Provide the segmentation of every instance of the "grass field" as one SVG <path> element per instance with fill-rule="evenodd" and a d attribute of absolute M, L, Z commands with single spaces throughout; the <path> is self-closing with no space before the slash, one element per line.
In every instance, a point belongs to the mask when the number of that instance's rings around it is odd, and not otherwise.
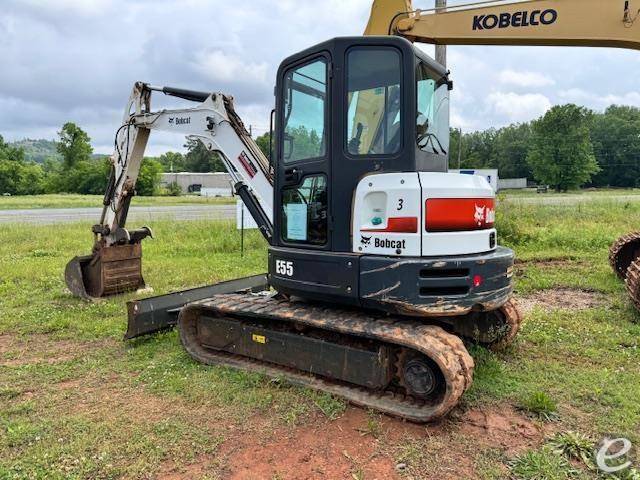
<path fill-rule="evenodd" d="M 501 242 L 515 249 L 518 256 L 516 290 L 528 314 L 517 344 L 499 355 L 478 347 L 470 348 L 476 362 L 475 383 L 449 418 L 432 426 L 417 426 L 345 405 L 341 400 L 244 372 L 198 365 L 183 352 L 175 331 L 127 343 L 121 341 L 126 322 L 125 301 L 136 294 L 86 304 L 65 292 L 61 271 L 68 259 L 91 248 L 84 224 L 52 228 L 10 225 L 0 228 L 0 479 L 44 478 L 209 478 L 283 479 L 287 478 L 412 479 L 424 478 L 543 479 L 600 478 L 583 459 L 605 434 L 621 434 L 640 446 L 640 315 L 631 308 L 622 285 L 611 272 L 606 260 L 608 246 L 620 234 L 640 227 L 640 203 L 610 202 L 604 199 L 577 205 L 529 205 L 503 201 L 498 218 Z M 154 223 L 155 240 L 146 240 L 144 272 L 147 282 L 159 293 L 265 271 L 267 249 L 255 231 L 247 238 L 245 256 L 241 259 L 239 235 L 230 223 L 218 222 Z"/>
<path fill-rule="evenodd" d="M 505 190 L 500 191 L 508 197 L 548 197 L 558 197 L 579 195 L 584 196 L 609 197 L 613 196 L 640 195 L 640 189 L 622 188 L 607 188 L 589 189 L 573 190 L 566 192 L 557 192 L 550 188 L 547 193 L 537 193 L 537 188 L 528 188 L 527 189 Z"/>
<path fill-rule="evenodd" d="M 49 194 L 45 195 L 23 196 L 0 196 L 0 210 L 25 209 L 48 208 L 70 208 L 93 207 L 101 207 L 103 198 L 98 195 L 60 194 Z M 177 196 L 179 197 L 167 196 L 156 196 L 152 197 L 136 196 L 132 201 L 133 206 L 173 205 L 212 204 L 218 204 L 235 203 L 235 199 L 224 197 L 204 197 L 192 195 Z"/>

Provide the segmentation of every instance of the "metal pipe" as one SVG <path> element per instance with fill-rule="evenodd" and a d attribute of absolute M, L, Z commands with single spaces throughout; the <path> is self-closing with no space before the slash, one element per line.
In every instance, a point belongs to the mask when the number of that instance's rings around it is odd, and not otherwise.
<path fill-rule="evenodd" d="M 435 45 L 435 58 L 438 63 L 445 67 L 447 66 L 447 50 L 445 45 Z M 436 14 L 442 12 L 440 11 L 446 10 L 447 0 L 435 0 Z"/>

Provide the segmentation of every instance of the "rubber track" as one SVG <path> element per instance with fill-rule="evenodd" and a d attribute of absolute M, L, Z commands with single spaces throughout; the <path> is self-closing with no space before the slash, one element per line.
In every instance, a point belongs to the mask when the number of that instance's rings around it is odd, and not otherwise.
<path fill-rule="evenodd" d="M 629 265 L 626 278 L 626 287 L 629 294 L 636 308 L 640 310 L 640 258 L 638 258 Z"/>
<path fill-rule="evenodd" d="M 190 304 L 182 310 L 178 323 L 181 340 L 188 353 L 202 363 L 213 365 L 225 365 L 242 369 L 260 372 L 272 377 L 283 377 L 292 383 L 309 387 L 340 396 L 357 405 L 374 409 L 415 422 L 424 423 L 444 416 L 458 403 L 461 396 L 472 384 L 474 362 L 460 338 L 448 333 L 438 326 L 422 324 L 416 321 L 386 317 L 380 318 L 369 316 L 363 312 L 329 308 L 268 297 L 244 294 L 221 294 L 200 302 Z M 419 401 L 390 389 L 385 391 L 373 391 L 360 387 L 319 377 L 300 371 L 241 356 L 204 348 L 197 343 L 196 325 L 199 317 L 206 313 L 215 315 L 276 320 L 302 324 L 307 326 L 375 340 L 416 350 L 430 357 L 442 370 L 446 383 L 446 389 L 440 402 L 434 405 Z"/>
<path fill-rule="evenodd" d="M 610 247 L 609 256 L 609 263 L 620 279 L 625 279 L 628 267 L 635 259 L 628 259 L 625 262 L 625 249 L 635 246 L 640 249 L 640 232 L 633 232 L 621 237 Z M 631 251 L 627 255 L 631 256 Z"/>
<path fill-rule="evenodd" d="M 523 320 L 523 316 L 515 298 L 511 297 L 497 312 L 501 313 L 505 319 L 507 328 L 504 335 L 498 340 L 490 344 L 489 348 L 494 351 L 499 351 L 507 347 L 513 343 L 520 330 Z"/>

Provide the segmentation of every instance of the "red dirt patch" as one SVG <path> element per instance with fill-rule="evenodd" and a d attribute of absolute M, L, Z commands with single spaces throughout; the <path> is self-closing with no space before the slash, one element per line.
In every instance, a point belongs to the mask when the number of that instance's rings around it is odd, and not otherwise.
<path fill-rule="evenodd" d="M 359 474 L 368 479 L 392 479 L 399 478 L 395 470 L 395 464 L 386 456 L 379 451 L 378 441 L 372 435 L 364 435 L 362 430 L 367 421 L 367 414 L 361 409 L 349 408 L 339 420 L 318 422 L 289 431 L 283 430 L 275 432 L 267 438 L 258 438 L 246 435 L 235 445 L 224 444 L 222 451 L 228 458 L 227 466 L 228 474 L 223 477 L 230 480 L 250 479 L 255 480 L 278 478 L 290 480 L 353 478 Z"/>
<path fill-rule="evenodd" d="M 401 458 L 400 449 L 389 445 L 416 444 L 422 459 L 415 459 L 414 464 L 406 465 L 407 473 L 431 471 L 428 478 L 451 479 L 475 477 L 475 456 L 484 448 L 500 448 L 506 453 L 511 454 L 541 443 L 544 435 L 538 427 L 508 405 L 484 411 L 471 410 L 439 423 L 422 426 L 383 416 L 374 418 L 379 423 L 375 437 L 368 427 L 372 418 L 363 410 L 349 407 L 343 416 L 335 421 L 320 420 L 291 430 L 279 429 L 260 433 L 250 432 L 226 442 L 221 449 L 222 463 L 226 466 L 223 478 L 233 480 L 256 480 L 277 478 L 285 480 L 312 479 L 350 479 L 355 478 L 378 479 L 392 479 L 403 478 L 396 469 Z M 187 478 L 183 477 L 162 477 L 167 478 Z"/>
<path fill-rule="evenodd" d="M 558 309 L 581 310 L 600 307 L 607 303 L 606 298 L 602 293 L 585 290 L 569 288 L 555 288 L 540 291 L 530 295 L 518 298 L 518 302 L 524 313 L 529 313 L 536 307 L 540 307 L 546 309 Z"/>
<path fill-rule="evenodd" d="M 466 436 L 478 439 L 480 443 L 487 445 L 501 448 L 506 454 L 510 456 L 524 449 L 537 445 L 543 440 L 545 433 L 541 428 L 509 406 L 498 409 L 491 409 L 485 410 L 475 409 L 467 411 L 460 420 L 459 431 Z"/>
<path fill-rule="evenodd" d="M 207 456 L 202 456 L 198 461 L 186 466 L 177 466 L 174 462 L 169 462 L 163 466 L 163 470 L 155 476 L 156 480 L 190 480 L 203 477 L 207 472 L 207 465 L 211 463 L 211 459 Z"/>

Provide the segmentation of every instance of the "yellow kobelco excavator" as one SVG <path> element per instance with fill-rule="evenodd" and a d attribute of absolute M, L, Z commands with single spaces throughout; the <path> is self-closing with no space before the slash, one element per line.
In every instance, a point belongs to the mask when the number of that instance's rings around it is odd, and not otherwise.
<path fill-rule="evenodd" d="M 237 190 L 268 243 L 268 273 L 129 303 L 126 339 L 178 325 L 182 345 L 199 362 L 253 370 L 339 395 L 354 403 L 423 423 L 446 414 L 471 384 L 474 364 L 461 339 L 465 338 L 496 348 L 509 344 L 517 333 L 522 319 L 512 298 L 513 251 L 498 245 L 495 223 L 495 194 L 484 178 L 447 173 L 449 140 L 449 93 L 453 86 L 447 70 L 410 43 L 513 45 L 579 45 L 639 48 L 640 26 L 627 0 L 541 0 L 473 4 L 428 11 L 414 10 L 406 0 L 375 0 L 364 36 L 332 39 L 295 54 L 281 62 L 276 79 L 271 161 L 266 159 L 246 131 L 228 95 L 135 83 L 117 138 L 112 171 L 100 223 L 94 227 L 94 254 L 72 260 L 66 270 L 67 285 L 78 296 L 100 296 L 142 286 L 140 241 L 151 233 L 149 229 L 126 230 L 125 221 L 150 130 L 181 132 L 220 154 Z M 160 92 L 197 103 L 190 109 L 151 111 L 151 93 Z"/>

